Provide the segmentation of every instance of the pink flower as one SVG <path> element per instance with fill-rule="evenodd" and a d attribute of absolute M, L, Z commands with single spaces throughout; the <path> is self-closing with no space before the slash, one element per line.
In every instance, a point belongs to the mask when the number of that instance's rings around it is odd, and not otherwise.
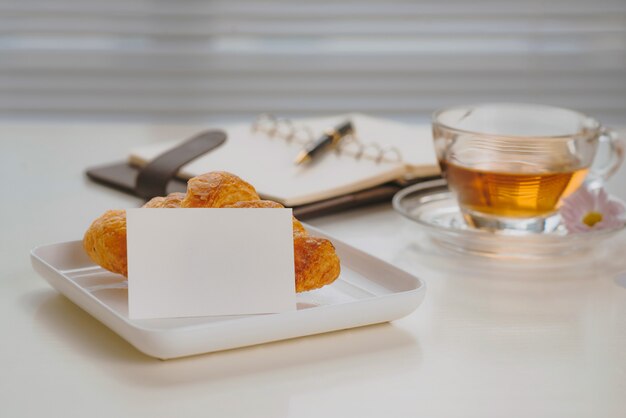
<path fill-rule="evenodd" d="M 610 200 L 608 194 L 601 188 L 592 192 L 583 186 L 570 196 L 564 199 L 560 212 L 564 224 L 569 232 L 585 232 L 606 229 L 613 229 L 622 227 L 624 223 L 623 215 L 626 211 L 626 209 L 622 203 L 614 200 Z"/>

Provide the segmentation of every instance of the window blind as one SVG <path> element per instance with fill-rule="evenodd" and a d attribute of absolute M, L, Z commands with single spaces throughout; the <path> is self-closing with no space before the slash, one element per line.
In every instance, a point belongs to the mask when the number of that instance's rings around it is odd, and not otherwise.
<path fill-rule="evenodd" d="M 345 0 L 308 2 L 295 0 L 254 1 L 64 0 L 0 0 L 0 113 L 6 117 L 69 117 L 127 119 L 169 119 L 246 118 L 263 111 L 289 116 L 359 111 L 407 119 L 426 118 L 434 108 L 454 104 L 493 101 L 539 102 L 576 108 L 612 122 L 626 121 L 626 0 L 531 0 L 523 1 Z"/>

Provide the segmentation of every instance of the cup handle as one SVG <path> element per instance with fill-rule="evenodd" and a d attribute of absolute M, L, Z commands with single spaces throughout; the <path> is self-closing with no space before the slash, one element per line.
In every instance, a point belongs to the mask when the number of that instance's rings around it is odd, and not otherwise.
<path fill-rule="evenodd" d="M 598 139 L 600 145 L 604 143 L 609 147 L 609 156 L 604 164 L 599 167 L 592 167 L 590 174 L 591 179 L 590 186 L 600 186 L 616 173 L 624 159 L 624 142 L 614 130 L 606 128 L 602 128 L 600 135 Z"/>

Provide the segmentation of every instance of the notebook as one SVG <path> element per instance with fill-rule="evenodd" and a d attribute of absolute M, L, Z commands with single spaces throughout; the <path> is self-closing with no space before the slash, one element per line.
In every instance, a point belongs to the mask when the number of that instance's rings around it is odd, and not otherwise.
<path fill-rule="evenodd" d="M 178 173 L 178 177 L 189 178 L 211 171 L 227 171 L 235 174 L 253 185 L 263 198 L 277 201 L 288 207 L 300 206 L 341 196 L 372 188 L 399 179 L 407 180 L 438 175 L 439 171 L 429 126 L 416 126 L 360 114 L 347 114 L 332 117 L 292 121 L 263 116 L 254 123 L 218 127 L 226 132 L 227 140 L 225 144 L 185 165 Z M 313 160 L 310 164 L 296 165 L 293 160 L 306 142 L 318 137 L 325 131 L 349 119 L 356 130 L 354 136 L 342 139 L 339 147 Z M 153 144 L 131 150 L 129 160 L 132 165 L 143 166 L 161 154 L 176 146 L 178 142 Z"/>

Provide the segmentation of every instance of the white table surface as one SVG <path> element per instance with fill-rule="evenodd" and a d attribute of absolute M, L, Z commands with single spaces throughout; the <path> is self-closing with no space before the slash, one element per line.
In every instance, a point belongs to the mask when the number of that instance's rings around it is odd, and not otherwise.
<path fill-rule="evenodd" d="M 86 167 L 124 158 L 128 147 L 161 140 L 186 138 L 198 127 L 182 126 L 11 124 L 0 125 L 1 232 L 0 297 L 0 417 L 169 417 L 173 416 L 370 417 L 626 417 L 626 290 L 614 277 L 626 267 L 624 234 L 592 254 L 564 262 L 545 261 L 508 265 L 483 259 L 441 256 L 410 223 L 393 212 L 388 204 L 313 220 L 312 224 L 423 278 L 428 288 L 424 304 L 410 316 L 392 323 L 164 362 L 148 358 L 48 286 L 30 267 L 28 250 L 39 244 L 79 239 L 92 220 L 107 209 L 138 206 L 139 200 L 89 182 L 82 173 Z M 626 200 L 626 168 L 608 185 L 611 191 Z"/>

